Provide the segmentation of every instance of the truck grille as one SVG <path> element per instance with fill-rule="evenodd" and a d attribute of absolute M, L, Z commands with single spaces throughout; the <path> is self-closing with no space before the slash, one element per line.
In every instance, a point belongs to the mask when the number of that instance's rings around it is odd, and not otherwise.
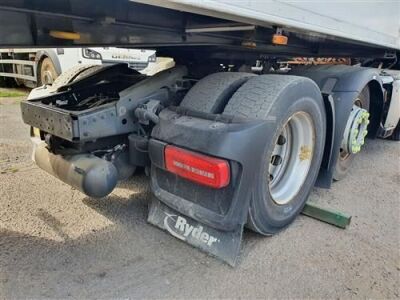
<path fill-rule="evenodd" d="M 131 68 L 139 71 L 144 69 L 148 66 L 148 62 L 132 62 L 128 63 L 128 64 L 130 68 Z"/>

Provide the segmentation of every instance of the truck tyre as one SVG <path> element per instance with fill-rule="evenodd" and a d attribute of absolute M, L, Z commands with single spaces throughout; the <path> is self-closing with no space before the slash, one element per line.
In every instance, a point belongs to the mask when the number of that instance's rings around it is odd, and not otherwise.
<path fill-rule="evenodd" d="M 338 181 L 344 178 L 348 172 L 350 168 L 351 164 L 354 159 L 356 154 L 350 154 L 346 152 L 343 148 L 340 148 L 340 151 L 333 175 L 333 180 Z M 370 103 L 370 95 L 369 86 L 365 86 L 358 96 L 354 101 L 354 105 L 355 105 L 369 111 Z"/>
<path fill-rule="evenodd" d="M 197 111 L 208 113 L 222 113 L 223 110 L 226 104 L 229 99 L 237 89 L 251 77 L 256 75 L 250 73 L 236 72 L 222 72 L 218 73 L 214 73 L 205 77 L 195 84 L 185 96 L 180 105 L 182 107 Z"/>
<path fill-rule="evenodd" d="M 59 75 L 56 70 L 53 63 L 50 58 L 46 57 L 41 61 L 39 70 L 38 75 L 38 86 L 47 85 L 51 85 Z"/>
<path fill-rule="evenodd" d="M 400 121 L 399 121 L 391 136 L 390 137 L 391 140 L 398 141 L 400 140 Z"/>
<path fill-rule="evenodd" d="M 270 126 L 266 135 L 264 153 L 262 157 L 260 172 L 255 178 L 251 202 L 249 208 L 247 226 L 258 233 L 265 235 L 271 235 L 281 230 L 291 223 L 304 207 L 318 174 L 323 154 L 326 130 L 326 118 L 324 105 L 320 90 L 312 80 L 303 77 L 284 75 L 261 75 L 250 79 L 237 90 L 225 108 L 224 114 L 256 119 L 268 120 Z"/>

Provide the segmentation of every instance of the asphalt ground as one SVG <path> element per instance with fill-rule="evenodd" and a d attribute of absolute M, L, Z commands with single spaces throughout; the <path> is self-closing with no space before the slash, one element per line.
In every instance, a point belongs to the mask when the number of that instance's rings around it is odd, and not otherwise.
<path fill-rule="evenodd" d="M 400 295 L 400 143 L 381 140 L 369 140 L 361 155 L 355 159 L 353 167 L 345 180 L 335 183 L 330 190 L 314 189 L 310 199 L 321 205 L 337 209 L 353 216 L 350 228 L 343 230 L 301 215 L 284 231 L 272 237 L 263 237 L 249 231 L 245 231 L 239 265 L 233 268 L 185 244 L 146 222 L 150 192 L 148 178 L 141 172 L 128 181 L 120 184 L 109 197 L 99 200 L 89 198 L 42 171 L 31 162 L 31 147 L 28 127 L 22 123 L 18 102 L 21 98 L 0 98 L 0 298 L 217 298 L 320 298 L 341 299 L 354 298 L 398 299 Z"/>

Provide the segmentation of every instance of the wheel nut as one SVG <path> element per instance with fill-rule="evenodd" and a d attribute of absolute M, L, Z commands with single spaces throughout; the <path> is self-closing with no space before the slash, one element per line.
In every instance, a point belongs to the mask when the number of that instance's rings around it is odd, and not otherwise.
<path fill-rule="evenodd" d="M 278 145 L 282 145 L 286 143 L 286 138 L 282 135 L 281 134 L 278 138 L 277 143 Z"/>
<path fill-rule="evenodd" d="M 271 164 L 275 166 L 280 165 L 282 162 L 282 157 L 278 155 L 273 155 L 275 156 L 272 156 L 271 160 Z"/>

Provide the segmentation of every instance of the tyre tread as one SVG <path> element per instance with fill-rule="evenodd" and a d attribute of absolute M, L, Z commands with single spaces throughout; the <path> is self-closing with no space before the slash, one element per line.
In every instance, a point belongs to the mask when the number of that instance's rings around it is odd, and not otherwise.
<path fill-rule="evenodd" d="M 294 84 L 303 78 L 290 75 L 261 75 L 247 81 L 244 85 L 242 85 L 232 97 L 226 106 L 223 114 L 234 115 L 239 115 L 243 117 L 260 119 L 264 119 L 268 114 L 272 104 L 282 91 L 289 85 Z"/>
<path fill-rule="evenodd" d="M 202 112 L 211 113 L 220 113 L 230 96 L 249 78 L 256 75 L 250 73 L 238 72 L 221 72 L 219 73 L 214 73 L 203 78 L 194 85 L 185 96 L 180 105 L 182 107 Z"/>

